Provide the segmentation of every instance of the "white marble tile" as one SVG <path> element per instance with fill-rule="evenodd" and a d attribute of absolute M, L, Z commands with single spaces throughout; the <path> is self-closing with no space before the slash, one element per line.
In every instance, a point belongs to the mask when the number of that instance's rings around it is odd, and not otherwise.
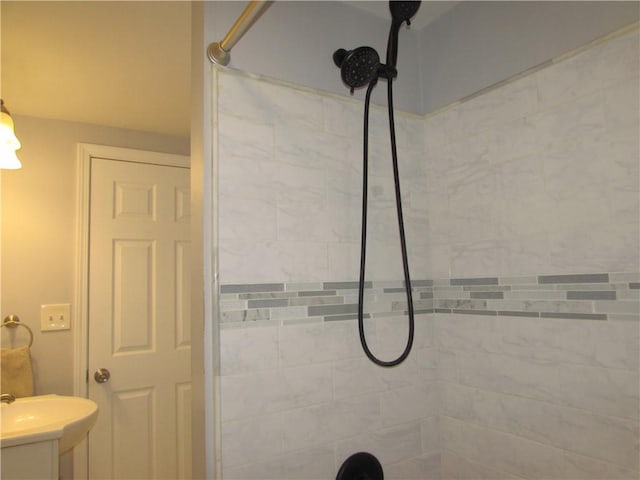
<path fill-rule="evenodd" d="M 456 121 L 457 117 L 457 110 L 452 108 L 448 108 L 442 111 L 426 116 L 424 122 L 424 141 L 425 151 L 428 152 L 447 143 L 450 138 L 450 127 L 452 122 Z"/>
<path fill-rule="evenodd" d="M 377 395 L 366 395 L 357 397 L 351 397 L 332 402 L 294 410 L 290 410 L 283 413 L 283 451 L 292 451 L 358 435 L 376 429 L 380 423 L 380 403 Z"/>
<path fill-rule="evenodd" d="M 633 421 L 590 414 L 579 411 L 562 410 L 562 425 L 563 441 L 567 450 L 590 456 L 636 472 L 640 471 L 638 453 L 640 449 L 640 427 L 637 420 Z"/>
<path fill-rule="evenodd" d="M 598 414 L 635 419 L 640 415 L 638 409 L 639 393 L 638 373 L 629 371 L 534 360 L 511 356 L 457 350 L 455 361 L 459 383 L 476 387 L 553 403 L 558 405 L 585 409 Z"/>
<path fill-rule="evenodd" d="M 258 328 L 246 329 L 223 329 L 220 333 L 220 350 L 221 374 L 226 375 L 275 369 L 278 364 L 278 329 L 274 327 Z"/>
<path fill-rule="evenodd" d="M 454 430 L 453 435 L 446 433 L 447 441 L 446 448 L 455 452 L 475 462 L 482 463 L 498 470 L 526 478 L 539 479 L 562 478 L 565 470 L 562 450 L 546 446 L 523 438 L 470 424 L 445 417 L 445 430 L 449 430 L 453 424 Z"/>
<path fill-rule="evenodd" d="M 303 365 L 313 363 L 326 362 L 356 356 L 359 352 L 357 327 L 355 321 L 337 321 L 315 324 L 290 326 L 280 329 L 280 361 L 283 366 Z"/>
<path fill-rule="evenodd" d="M 236 420 L 222 423 L 221 432 L 222 460 L 226 466 L 231 466 L 265 460 L 282 453 L 282 427 L 281 414 L 264 415 L 246 419 Z"/>
<path fill-rule="evenodd" d="M 509 233 L 509 241 L 515 236 L 522 236 L 526 234 L 537 233 L 547 230 L 549 223 L 549 215 L 553 215 L 552 211 L 555 206 L 553 199 L 547 194 L 543 167 L 543 163 L 538 155 L 532 155 L 513 160 L 502 164 L 500 168 L 499 180 L 504 202 L 504 230 Z M 542 271 L 534 269 L 525 271 Z"/>
<path fill-rule="evenodd" d="M 425 165 L 428 181 L 432 183 L 434 178 L 440 178 L 449 174 L 458 173 L 472 166 L 473 157 L 463 148 L 469 145 L 461 140 L 455 143 L 442 145 L 435 147 L 425 153 L 426 161 Z"/>
<path fill-rule="evenodd" d="M 334 278 L 340 280 L 348 280 L 357 278 L 359 274 L 360 256 L 360 243 L 337 243 L 328 245 L 328 270 L 329 274 L 328 278 Z"/>
<path fill-rule="evenodd" d="M 537 359 L 604 367 L 638 370 L 639 359 L 636 346 L 640 343 L 638 333 L 640 325 L 624 322 L 553 319 L 534 319 L 499 317 L 495 321 L 496 341 L 491 348 L 495 353 L 505 353 Z"/>
<path fill-rule="evenodd" d="M 220 113 L 218 119 L 218 152 L 222 161 L 220 165 L 225 165 L 233 160 L 244 159 L 253 160 L 257 165 L 261 162 L 272 162 L 274 153 L 274 127 L 267 123 L 259 123 L 243 118 L 239 118 L 230 114 Z"/>
<path fill-rule="evenodd" d="M 322 169 L 304 167 L 279 163 L 274 166 L 273 179 L 271 185 L 277 196 L 278 205 L 299 204 L 314 204 L 326 202 L 325 173 Z"/>
<path fill-rule="evenodd" d="M 523 157 L 529 156 L 537 152 L 540 148 L 537 142 L 536 127 L 532 117 L 527 116 L 523 118 L 519 118 L 511 122 L 499 124 L 480 135 L 481 140 L 487 144 L 487 148 L 486 155 L 491 163 L 497 163 Z"/>
<path fill-rule="evenodd" d="M 598 92 L 579 98 L 574 101 L 562 104 L 550 110 L 545 111 L 531 118 L 536 124 L 538 146 L 541 150 L 552 151 L 565 149 L 571 146 L 578 146 L 603 132 L 606 124 L 604 112 L 604 103 L 602 97 L 602 93 Z"/>
<path fill-rule="evenodd" d="M 640 80 L 637 76 L 606 89 L 604 93 L 605 111 L 608 129 L 617 129 L 631 127 L 636 127 L 636 132 L 640 121 L 640 94 L 639 90 Z"/>
<path fill-rule="evenodd" d="M 404 278 L 402 266 L 402 260 L 399 243 L 392 244 L 368 237 L 367 245 L 366 274 L 367 278 L 374 281 L 391 279 L 400 281 Z"/>
<path fill-rule="evenodd" d="M 278 456 L 268 460 L 235 467 L 228 467 L 223 463 L 223 478 L 231 480 L 332 480 L 335 476 L 336 468 L 334 464 L 333 448 L 329 446 L 319 446 Z"/>
<path fill-rule="evenodd" d="M 492 467 L 465 458 L 456 453 L 449 451 L 444 451 L 441 455 L 441 478 L 448 480 L 515 480 L 525 478 L 498 471 Z"/>
<path fill-rule="evenodd" d="M 357 208 L 349 209 L 339 209 L 325 203 L 306 204 L 302 203 L 287 203 L 278 205 L 277 210 L 277 235 L 279 240 L 286 241 L 292 241 L 301 243 L 312 238 L 316 241 L 323 242 L 353 242 L 357 240 L 359 231 L 358 223 L 359 214 Z"/>
<path fill-rule="evenodd" d="M 541 107 L 545 107 L 570 100 L 601 88 L 610 86 L 637 75 L 638 71 L 638 58 L 640 54 L 636 32 L 617 38 L 596 46 L 542 70 L 535 74 L 538 84 Z"/>
<path fill-rule="evenodd" d="M 219 77 L 219 89 L 218 104 L 220 111 L 238 116 L 265 122 L 293 125 L 301 125 L 306 127 L 323 128 L 323 104 L 322 99 L 319 95 L 285 86 L 239 75 L 221 73 Z"/>
<path fill-rule="evenodd" d="M 451 264 L 451 246 L 447 243 L 442 243 L 438 242 L 431 245 L 430 252 L 431 265 L 430 266 L 430 272 L 434 278 L 447 278 L 453 275 Z"/>
<path fill-rule="evenodd" d="M 406 149 L 417 152 L 424 152 L 424 143 L 423 139 L 424 135 L 423 128 L 423 119 L 420 117 L 405 113 L 401 111 L 396 111 L 394 115 L 396 126 L 396 138 L 398 147 L 402 149 Z"/>
<path fill-rule="evenodd" d="M 363 107 L 359 102 L 347 101 L 331 97 L 323 97 L 325 122 L 324 128 L 327 132 L 348 137 L 362 137 L 363 113 Z"/>
<path fill-rule="evenodd" d="M 503 260 L 505 264 L 505 271 L 514 274 L 521 272 L 546 272 L 554 270 L 554 266 L 551 262 L 549 252 L 549 234 L 545 232 L 538 233 L 521 236 L 512 233 L 510 234 L 503 230 L 502 242 L 503 248 Z"/>
<path fill-rule="evenodd" d="M 326 187 L 327 200 L 334 204 L 341 204 L 350 207 L 355 207 L 360 208 L 362 200 L 362 174 L 351 172 L 340 172 L 332 170 L 328 170 L 326 174 Z"/>
<path fill-rule="evenodd" d="M 221 242 L 219 249 L 219 274 L 222 283 L 235 283 L 250 282 L 271 281 L 275 280 L 279 277 L 275 272 L 279 271 L 277 260 L 273 249 L 269 243 L 262 243 L 254 242 L 249 239 L 244 239 L 232 242 Z"/>
<path fill-rule="evenodd" d="M 601 84 L 598 77 L 598 73 L 594 67 L 597 58 L 597 52 L 591 49 L 538 71 L 534 74 L 538 86 L 540 107 L 544 109 L 563 103 L 592 92 L 600 88 Z"/>
<path fill-rule="evenodd" d="M 450 257 L 450 275 L 453 277 L 468 277 L 481 276 L 486 275 L 488 271 L 493 275 L 500 275 L 510 273 L 507 268 L 504 243 L 497 240 L 486 239 L 477 241 L 473 240 L 468 242 L 453 243 L 449 245 Z"/>
<path fill-rule="evenodd" d="M 543 161 L 544 179 L 549 200 L 547 204 L 550 209 L 547 221 L 551 229 L 568 228 L 607 222 L 610 212 L 605 198 L 610 187 L 606 173 L 608 161 L 602 161 L 602 157 L 595 148 L 587 147 L 544 155 Z"/>
<path fill-rule="evenodd" d="M 611 224 L 604 228 L 595 228 L 589 227 L 555 231 L 549 234 L 550 244 L 550 256 L 552 264 L 560 271 L 566 272 L 583 273 L 601 271 L 637 270 L 640 265 L 640 239 L 638 223 L 628 224 Z"/>
<path fill-rule="evenodd" d="M 353 145 L 351 141 L 344 137 L 329 134 L 318 130 L 301 128 L 293 128 L 288 125 L 276 125 L 275 132 L 275 160 L 282 162 L 302 166 L 320 169 L 328 168 L 341 171 L 351 171 L 355 168 L 350 160 L 345 162 L 345 154 Z M 348 160 L 353 157 L 347 157 Z"/>
<path fill-rule="evenodd" d="M 604 43 L 594 49 L 596 55 L 598 56 L 595 68 L 597 69 L 602 88 L 618 84 L 622 81 L 637 76 L 640 69 L 640 35 L 637 29 L 636 30 Z"/>
<path fill-rule="evenodd" d="M 422 451 L 425 453 L 440 451 L 442 447 L 440 435 L 440 426 L 439 415 L 442 413 L 439 407 L 438 415 L 422 420 L 420 425 L 421 431 Z"/>
<path fill-rule="evenodd" d="M 440 453 L 429 453 L 400 462 L 391 464 L 385 466 L 385 478 L 392 480 L 441 480 L 440 457 Z"/>
<path fill-rule="evenodd" d="M 640 215 L 640 161 L 640 137 L 638 133 L 638 125 L 634 127 L 617 129 L 607 133 L 598 139 L 594 147 L 598 151 L 598 155 L 603 166 L 603 182 L 608 186 L 605 194 L 608 204 L 611 220 L 622 223 L 637 222 Z"/>
<path fill-rule="evenodd" d="M 507 84 L 500 88 L 488 92 L 461 104 L 459 108 L 458 127 L 461 133 L 471 134 L 495 125 L 517 119 L 533 113 L 537 110 L 537 91 L 535 79 L 529 76 Z"/>
<path fill-rule="evenodd" d="M 307 242 L 257 242 L 251 239 L 243 239 L 221 242 L 219 250 L 220 266 L 220 278 L 223 283 L 247 283 L 282 281 L 286 282 L 297 281 L 325 281 L 328 277 L 326 244 Z"/>
<path fill-rule="evenodd" d="M 607 462 L 602 462 L 587 456 L 574 454 L 570 452 L 566 452 L 564 457 L 565 463 L 565 472 L 563 478 L 570 480 L 635 480 L 640 477 L 640 472 L 636 470 L 634 471 L 623 468 Z"/>
<path fill-rule="evenodd" d="M 409 328 L 409 319 L 408 315 L 400 315 L 396 316 L 379 318 L 375 320 L 376 324 L 376 332 L 377 336 L 375 345 L 372 343 L 375 352 L 385 359 L 396 358 L 403 352 L 407 344 Z M 414 320 L 414 329 L 417 329 L 418 322 Z M 419 347 L 414 336 L 414 343 L 417 348 Z"/>
<path fill-rule="evenodd" d="M 567 405 L 581 407 L 601 414 L 636 419 L 640 418 L 639 402 L 640 390 L 638 373 L 631 371 L 578 366 L 574 367 L 567 366 L 559 369 L 559 378 L 554 386 L 557 390 L 559 395 Z"/>
<path fill-rule="evenodd" d="M 251 239 L 255 241 L 273 241 L 277 238 L 276 207 L 274 203 L 258 199 L 235 197 L 221 196 L 219 204 L 219 237 L 223 242 L 247 239 Z"/>
<path fill-rule="evenodd" d="M 419 420 L 436 415 L 438 407 L 437 383 L 432 383 L 402 388 L 398 388 L 384 393 L 380 395 L 381 407 L 381 423 L 386 426 L 398 425 L 407 422 Z"/>
<path fill-rule="evenodd" d="M 539 442 L 614 463 L 625 468 L 638 469 L 639 427 L 636 421 L 598 415 L 581 410 L 563 407 L 544 402 L 451 384 L 443 383 L 441 393 L 442 414 L 464 421 L 484 425 L 491 428 Z"/>
<path fill-rule="evenodd" d="M 424 368 L 421 362 L 425 362 L 424 358 L 426 349 L 413 348 L 406 360 L 401 364 L 391 369 L 383 368 L 378 368 L 377 371 L 379 377 L 388 390 L 395 390 L 402 388 L 423 384 L 435 381 L 435 368 L 428 369 Z"/>
<path fill-rule="evenodd" d="M 334 398 L 337 399 L 384 391 L 386 386 L 373 363 L 366 358 L 362 357 L 347 359 L 333 362 L 333 378 Z"/>
<path fill-rule="evenodd" d="M 438 380 L 445 381 L 458 382 L 458 371 L 457 367 L 456 356 L 454 352 L 450 350 L 439 349 L 438 356 L 438 367 L 437 372 Z"/>
<path fill-rule="evenodd" d="M 337 442 L 335 446 L 335 454 L 338 465 L 355 452 L 366 451 L 376 456 L 383 466 L 421 456 L 420 445 L 420 424 L 415 422 L 378 430 Z"/>
<path fill-rule="evenodd" d="M 259 415 L 282 411 L 328 401 L 332 394 L 330 366 L 319 365 L 276 370 L 270 370 L 257 373 L 223 376 L 221 380 L 222 404 L 222 421 L 238 419 L 253 415 Z"/>
<path fill-rule="evenodd" d="M 323 281 L 330 277 L 328 271 L 327 244 L 318 242 L 316 239 L 307 239 L 307 241 L 291 242 L 280 239 L 274 244 L 270 245 L 276 260 L 275 267 L 270 269 L 272 273 L 272 280 L 282 280 L 287 282 L 304 281 L 308 282 Z"/>
<path fill-rule="evenodd" d="M 504 216 L 503 209 L 503 187 L 500 169 L 484 165 L 474 167 L 448 181 L 448 198 L 449 210 L 448 227 L 449 239 L 453 242 L 466 241 L 471 238 L 476 241 L 496 239 Z"/>

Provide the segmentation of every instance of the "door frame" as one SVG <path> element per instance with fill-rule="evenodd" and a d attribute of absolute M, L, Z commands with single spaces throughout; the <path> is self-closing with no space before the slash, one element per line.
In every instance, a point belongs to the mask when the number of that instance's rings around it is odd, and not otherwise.
<path fill-rule="evenodd" d="M 90 184 L 92 159 L 95 158 L 158 165 L 190 168 L 190 156 L 180 155 L 126 148 L 83 143 L 78 143 L 77 149 L 76 229 L 77 233 L 74 296 L 74 314 L 75 320 L 73 330 L 73 391 L 75 396 L 87 398 L 89 377 L 88 366 L 88 321 L 89 293 L 88 289 L 89 269 L 89 240 Z M 88 478 L 88 443 L 85 438 L 73 451 L 73 460 L 74 478 L 80 480 Z"/>

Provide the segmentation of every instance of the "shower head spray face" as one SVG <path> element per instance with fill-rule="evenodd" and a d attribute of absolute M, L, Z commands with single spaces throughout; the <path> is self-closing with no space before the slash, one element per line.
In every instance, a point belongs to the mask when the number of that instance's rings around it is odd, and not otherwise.
<path fill-rule="evenodd" d="M 355 88 L 359 88 L 367 85 L 373 80 L 377 78 L 380 65 L 380 59 L 378 53 L 372 48 L 367 46 L 363 46 L 350 51 L 342 49 L 337 50 L 333 55 L 334 62 L 341 70 L 341 77 L 344 83 L 351 88 L 352 93 Z"/>

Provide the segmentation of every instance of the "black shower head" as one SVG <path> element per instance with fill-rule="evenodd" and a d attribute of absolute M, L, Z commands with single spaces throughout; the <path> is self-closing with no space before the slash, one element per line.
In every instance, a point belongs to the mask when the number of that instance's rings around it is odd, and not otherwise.
<path fill-rule="evenodd" d="M 380 59 L 378 54 L 375 49 L 367 46 L 362 46 L 350 51 L 340 49 L 334 52 L 333 57 L 334 62 L 341 70 L 341 77 L 344 83 L 353 90 L 367 85 L 373 80 L 377 78 L 380 65 Z"/>
<path fill-rule="evenodd" d="M 412 17 L 416 14 L 420 6 L 421 1 L 393 1 L 393 0 L 389 2 L 389 6 L 393 21 L 395 22 L 402 23 L 406 21 L 409 22 Z"/>
<path fill-rule="evenodd" d="M 392 22 L 387 47 L 386 65 L 395 68 L 397 61 L 398 38 L 400 29 L 403 23 L 406 22 L 409 26 L 410 20 L 417 12 L 422 1 L 389 1 L 389 7 L 392 17 Z"/>

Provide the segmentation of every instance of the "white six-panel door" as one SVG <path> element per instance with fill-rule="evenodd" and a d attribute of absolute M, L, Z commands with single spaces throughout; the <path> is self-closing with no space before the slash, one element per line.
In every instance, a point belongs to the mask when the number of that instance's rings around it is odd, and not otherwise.
<path fill-rule="evenodd" d="M 88 386 L 89 397 L 99 404 L 99 419 L 89 435 L 89 475 L 91 479 L 136 479 L 191 478 L 191 422 L 189 280 L 189 172 L 187 168 L 92 158 L 89 231 Z M 100 369 L 107 369 L 110 375 L 109 380 L 98 384 L 93 375 Z"/>

